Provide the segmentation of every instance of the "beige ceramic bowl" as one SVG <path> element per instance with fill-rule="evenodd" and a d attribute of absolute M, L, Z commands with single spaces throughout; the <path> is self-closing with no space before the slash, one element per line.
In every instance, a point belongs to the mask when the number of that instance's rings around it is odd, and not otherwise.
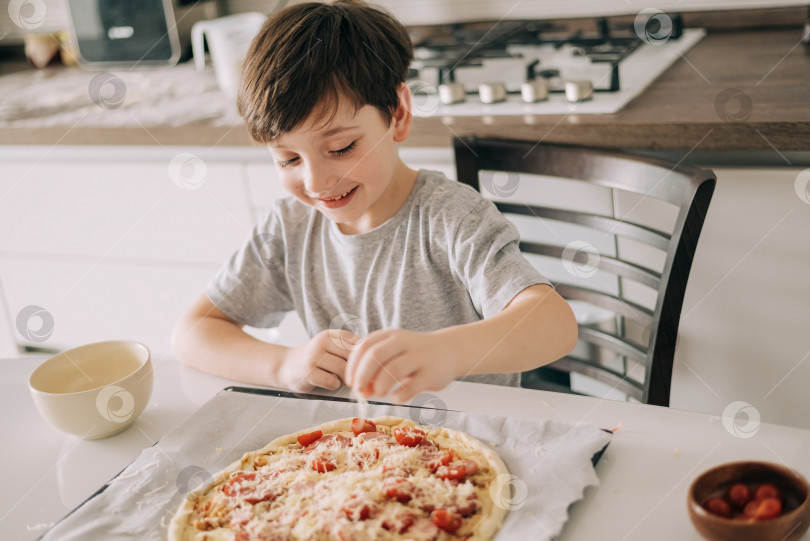
<path fill-rule="evenodd" d="M 151 395 L 153 383 L 152 363 L 149 349 L 141 343 L 124 340 L 116 340 L 89 344 L 60 353 L 47 360 L 34 371 L 29 380 L 29 388 L 36 406 L 45 419 L 61 430 L 89 440 L 103 438 L 118 433 L 130 426 L 145 408 Z"/>

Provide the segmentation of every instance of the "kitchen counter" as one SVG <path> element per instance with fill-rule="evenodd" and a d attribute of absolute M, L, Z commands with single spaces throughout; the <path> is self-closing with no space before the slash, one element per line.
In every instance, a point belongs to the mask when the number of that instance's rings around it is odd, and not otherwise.
<path fill-rule="evenodd" d="M 449 146 L 452 135 L 469 133 L 606 147 L 658 151 L 720 150 L 799 151 L 810 148 L 810 55 L 800 42 L 801 26 L 759 30 L 709 31 L 708 35 L 619 113 L 603 115 L 559 115 L 417 118 L 406 145 L 422 147 Z M 4 113 L 0 97 L 0 144 L 60 144 L 224 146 L 252 145 L 244 126 L 216 88 L 210 67 L 200 75 L 202 82 L 192 80 L 193 67 L 188 63 L 164 71 L 167 78 L 185 81 L 182 93 L 164 83 L 159 88 L 185 98 L 179 106 L 188 110 L 188 122 L 173 107 L 169 120 L 130 107 L 130 101 L 142 100 L 150 85 L 127 81 L 127 96 L 122 105 L 99 107 L 88 99 L 86 86 L 81 87 L 79 96 L 91 110 L 88 114 L 65 118 L 63 122 L 36 123 L 13 111 Z M 52 68 L 47 76 L 56 84 L 66 73 L 82 72 L 75 68 Z M 0 77 L 0 95 L 9 95 L 2 87 L 19 74 Z M 204 116 L 194 118 L 194 103 L 200 103 L 205 109 Z M 131 72 L 128 76 L 143 78 L 143 72 Z M 187 99 L 198 94 L 205 99 Z"/>
<path fill-rule="evenodd" d="M 596 469 L 601 486 L 587 488 L 581 500 L 573 505 L 559 540 L 568 541 L 600 539 L 698 541 L 700 537 L 687 518 L 686 495 L 690 483 L 700 472 L 720 463 L 739 460 L 762 460 L 785 464 L 810 478 L 810 431 L 774 425 L 747 418 L 745 409 L 724 412 L 725 417 L 680 411 L 674 409 L 547 392 L 462 382 L 457 382 L 430 397 L 429 406 L 482 414 L 532 417 L 618 429 Z M 170 360 L 155 358 L 155 387 L 149 405 L 130 429 L 103 440 L 87 441 L 60 432 L 48 425 L 38 414 L 27 390 L 27 379 L 45 356 L 0 360 L 0 404 L 10 413 L 0 418 L 0 428 L 9 436 L 1 468 L 5 487 L 0 494 L 0 535 L 3 539 L 34 540 L 104 484 L 221 389 L 235 382 L 207 375 Z M 151 536 L 132 534 L 126 539 L 164 538 L 155 531 Z"/>

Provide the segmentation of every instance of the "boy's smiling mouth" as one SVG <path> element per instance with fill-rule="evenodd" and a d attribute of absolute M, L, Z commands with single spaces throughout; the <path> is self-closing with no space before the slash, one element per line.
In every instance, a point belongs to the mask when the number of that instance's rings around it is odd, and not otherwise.
<path fill-rule="evenodd" d="M 343 206 L 348 203 L 356 192 L 358 185 L 346 192 L 332 197 L 326 198 L 319 198 L 319 202 L 320 201 L 328 208 L 337 208 Z"/>

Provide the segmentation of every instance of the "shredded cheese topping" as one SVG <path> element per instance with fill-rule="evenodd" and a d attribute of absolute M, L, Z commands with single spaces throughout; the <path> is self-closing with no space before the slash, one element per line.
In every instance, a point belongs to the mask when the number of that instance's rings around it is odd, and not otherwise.
<path fill-rule="evenodd" d="M 492 505 L 487 489 L 494 476 L 486 461 L 469 446 L 451 440 L 439 430 L 426 430 L 426 440 L 413 448 L 398 444 L 390 427 L 379 425 L 376 433 L 326 435 L 304 449 L 297 442 L 264 454 L 250 453 L 244 458 L 241 471 L 232 473 L 228 479 L 197 496 L 189 523 L 197 532 L 194 541 L 232 541 L 298 539 L 335 540 L 458 539 L 470 534 L 478 520 Z M 464 517 L 461 526 L 453 532 L 441 530 L 430 517 L 434 509 L 446 509 Z M 451 460 L 450 466 L 465 461 L 475 461 L 476 471 L 456 479 L 440 478 L 436 472 L 439 464 L 447 464 Z"/>

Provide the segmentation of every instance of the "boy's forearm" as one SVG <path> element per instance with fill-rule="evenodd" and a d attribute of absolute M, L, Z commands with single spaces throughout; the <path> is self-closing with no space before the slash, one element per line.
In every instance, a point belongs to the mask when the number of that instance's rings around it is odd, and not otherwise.
<path fill-rule="evenodd" d="M 218 376 L 243 382 L 276 387 L 281 387 L 279 371 L 288 348 L 274 344 L 265 343 L 243 332 L 241 328 L 230 321 L 208 317 L 186 318 L 178 323 L 172 335 L 172 346 L 180 361 L 190 366 Z"/>
<path fill-rule="evenodd" d="M 577 336 L 576 321 L 568 304 L 549 286 L 532 286 L 518 294 L 505 309 L 493 317 L 473 323 L 452 327 L 437 331 L 453 349 L 459 364 L 459 376 L 478 374 L 523 372 L 554 361 L 568 354 L 575 347 Z"/>

